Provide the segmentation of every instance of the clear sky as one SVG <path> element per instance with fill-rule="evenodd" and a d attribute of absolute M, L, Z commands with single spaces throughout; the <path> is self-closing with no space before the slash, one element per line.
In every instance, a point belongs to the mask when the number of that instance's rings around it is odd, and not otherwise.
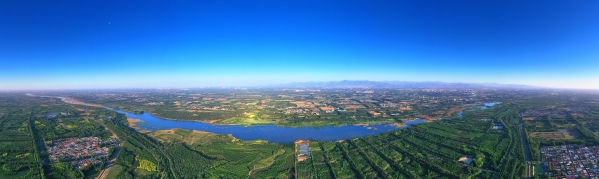
<path fill-rule="evenodd" d="M 201 0 L 160 2 L 156 1 L 88 0 L 54 1 L 0 0 L 0 89 L 33 89 L 191 87 L 262 85 L 294 82 L 350 80 L 397 81 L 430 81 L 521 84 L 555 87 L 599 89 L 599 0 L 486 1 L 420 0 L 338 0 L 260 1 L 228 0 L 206 1 Z"/>

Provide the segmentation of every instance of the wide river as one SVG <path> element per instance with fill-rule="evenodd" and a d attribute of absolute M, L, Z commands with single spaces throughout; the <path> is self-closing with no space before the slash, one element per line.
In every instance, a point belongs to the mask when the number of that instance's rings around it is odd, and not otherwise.
<path fill-rule="evenodd" d="M 231 134 L 236 138 L 244 140 L 268 140 L 269 142 L 286 143 L 302 139 L 314 139 L 326 141 L 331 141 L 361 137 L 387 132 L 410 126 L 413 124 L 424 123 L 424 120 L 420 119 L 404 122 L 408 125 L 403 127 L 398 127 L 386 124 L 380 124 L 364 126 L 358 126 L 350 125 L 346 126 L 310 127 L 290 127 L 267 125 L 242 126 L 238 125 L 217 125 L 208 123 L 192 121 L 169 120 L 153 116 L 149 113 L 137 114 L 115 110 L 120 113 L 126 114 L 128 118 L 140 119 L 142 121 L 135 124 L 137 127 L 143 130 L 165 130 L 177 128 L 210 132 L 218 134 Z"/>
<path fill-rule="evenodd" d="M 231 125 L 220 125 L 194 121 L 169 120 L 154 116 L 149 113 L 137 114 L 113 109 L 106 107 L 105 108 L 124 114 L 129 118 L 142 120 L 136 123 L 137 127 L 142 130 L 166 130 L 178 128 L 180 129 L 197 130 L 221 134 L 230 134 L 239 139 L 244 140 L 266 140 L 270 142 L 287 143 L 302 139 L 313 139 L 325 141 L 333 141 L 361 137 L 383 133 L 409 127 L 414 124 L 424 123 L 425 121 L 421 119 L 406 121 L 407 126 L 399 127 L 387 124 L 379 124 L 364 126 L 353 125 L 341 126 L 313 127 L 289 127 L 269 125 L 255 125 L 251 126 Z M 480 109 L 484 109 L 500 103 L 487 103 Z M 74 103 L 74 102 L 61 97 L 63 102 Z"/>

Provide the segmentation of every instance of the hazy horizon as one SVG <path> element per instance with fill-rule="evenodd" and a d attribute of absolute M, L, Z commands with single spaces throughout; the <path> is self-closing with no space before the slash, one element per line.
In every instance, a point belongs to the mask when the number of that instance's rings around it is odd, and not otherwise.
<path fill-rule="evenodd" d="M 174 87 L 170 86 L 157 86 L 141 87 L 137 86 L 125 87 L 87 87 L 83 86 L 79 88 L 62 88 L 58 87 L 54 88 L 42 88 L 14 89 L 0 89 L 0 93 L 2 91 L 8 92 L 9 91 L 58 91 L 81 90 L 124 90 L 147 89 L 200 89 L 204 88 L 208 89 L 225 88 L 231 89 L 246 88 L 266 89 L 273 88 L 271 89 L 292 88 L 332 88 L 330 87 L 318 87 L 292 86 L 297 84 L 322 83 L 340 82 L 344 81 L 357 82 L 363 82 L 363 81 L 384 83 L 397 82 L 413 83 L 431 83 L 454 84 L 461 84 L 482 85 L 473 87 L 471 89 L 482 88 L 494 88 L 489 85 L 505 85 L 498 88 L 527 89 L 547 89 L 566 90 L 570 89 L 575 90 L 598 90 L 591 88 L 579 88 L 557 87 L 536 86 L 532 85 L 520 84 L 494 83 L 477 83 L 455 82 L 433 81 L 409 81 L 391 80 L 383 81 L 361 80 L 339 80 L 337 81 L 308 81 L 300 82 L 278 83 L 274 83 L 254 85 L 215 85 L 177 86 Z M 436 87 L 440 89 L 453 89 L 453 87 Z M 427 87 L 423 84 L 423 87 L 415 87 L 418 88 L 436 88 L 434 87 Z M 374 89 L 381 88 L 381 87 L 370 87 L 368 88 Z M 356 85 L 355 87 L 364 87 L 362 86 Z M 460 89 L 464 87 L 456 87 Z M 410 86 L 405 88 L 411 88 Z M 389 88 L 387 87 L 382 87 L 383 88 Z"/>
<path fill-rule="evenodd" d="M 434 3 L 415 1 L 367 2 L 328 1 L 235 2 L 209 1 L 146 2 L 142 3 L 115 1 L 73 1 L 68 3 L 27 1 L 2 1 L 0 5 L 0 56 L 0 90 L 84 89 L 153 88 L 180 88 L 267 85 L 297 82 L 354 80 L 387 81 L 428 81 L 513 84 L 556 88 L 599 89 L 599 1 L 526 1 L 505 1 L 497 2 L 475 1 L 446 1 Z"/>

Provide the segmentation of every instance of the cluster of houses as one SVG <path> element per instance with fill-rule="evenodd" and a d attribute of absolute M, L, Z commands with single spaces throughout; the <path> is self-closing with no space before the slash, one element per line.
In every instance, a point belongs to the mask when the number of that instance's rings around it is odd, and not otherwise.
<path fill-rule="evenodd" d="M 599 168 L 598 164 L 599 158 L 599 146 L 592 146 L 578 145 L 570 144 L 572 145 L 550 146 L 545 146 L 540 148 L 541 156 L 541 162 L 543 169 L 543 173 L 554 177 L 567 178 L 597 178 L 599 173 Z"/>
<path fill-rule="evenodd" d="M 121 142 L 116 139 L 103 140 L 97 137 L 86 137 L 82 138 L 75 137 L 71 138 L 60 139 L 47 143 L 47 151 L 50 156 L 50 158 L 53 163 L 58 162 L 68 162 L 77 169 L 79 169 L 91 164 L 98 165 L 96 164 L 102 163 L 100 159 L 108 157 L 109 149 L 119 144 Z"/>
<path fill-rule="evenodd" d="M 286 114 L 302 114 L 307 113 L 315 115 L 320 115 L 320 109 L 316 108 L 309 108 L 309 109 L 298 107 L 287 107 L 289 108 L 285 109 L 283 113 Z"/>
<path fill-rule="evenodd" d="M 165 106 L 171 109 L 189 112 L 194 114 L 204 112 L 251 113 L 262 110 L 269 115 L 263 118 L 281 119 L 285 118 L 302 119 L 363 119 L 378 118 L 403 118 L 415 116 L 427 119 L 435 119 L 453 116 L 452 108 L 465 105 L 469 103 L 477 103 L 488 100 L 490 95 L 506 95 L 492 90 L 479 89 L 475 90 L 471 89 L 381 89 L 374 90 L 365 88 L 315 89 L 299 89 L 293 88 L 271 89 L 252 89 L 236 88 L 238 89 L 217 90 L 199 89 L 195 90 L 185 89 L 162 89 L 155 92 L 133 92 L 104 95 L 96 95 L 95 101 L 107 100 L 112 101 L 124 98 L 129 98 L 142 105 L 151 106 Z M 422 114 L 423 110 L 430 111 Z"/>

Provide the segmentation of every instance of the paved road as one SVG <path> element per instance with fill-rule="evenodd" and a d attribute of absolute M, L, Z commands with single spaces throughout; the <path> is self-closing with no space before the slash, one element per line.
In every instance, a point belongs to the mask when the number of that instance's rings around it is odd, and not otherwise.
<path fill-rule="evenodd" d="M 97 179 L 103 179 L 107 176 L 104 175 L 107 169 L 111 167 L 117 158 L 122 146 L 122 143 L 120 143 L 115 149 L 114 151 L 109 159 L 109 160 L 101 172 L 98 176 Z M 101 125 L 102 125 L 105 129 L 109 131 L 118 139 L 118 136 L 112 131 L 103 124 L 99 122 L 96 122 Z"/>
<path fill-rule="evenodd" d="M 108 168 L 110 168 L 117 158 L 120 151 L 121 147 L 122 144 L 119 144 L 115 149 L 112 155 L 102 171 L 100 173 L 97 178 L 97 179 L 101 179 L 105 178 L 105 173 Z M 67 98 L 52 96 L 38 96 L 41 97 L 50 97 L 63 99 L 61 101 L 66 102 L 64 103 L 83 105 L 87 106 L 102 107 L 102 105 L 92 104 L 87 104 L 82 102 L 76 101 L 72 99 L 66 100 Z M 96 122 L 101 125 L 105 128 L 105 129 L 109 131 L 118 139 L 118 136 L 112 131 L 103 124 L 99 122 Z M 58 119 L 60 126 L 61 124 L 64 128 L 68 128 L 67 127 L 60 118 Z M 37 96 L 29 93 L 26 95 L 31 96 Z"/>
<path fill-rule="evenodd" d="M 123 144 L 118 144 L 120 145 L 116 147 L 112 155 L 107 163 L 101 172 L 98 176 L 97 179 L 103 179 L 107 176 L 104 175 L 106 170 L 110 168 L 113 164 L 118 156 L 119 152 L 120 152 L 121 146 Z"/>

